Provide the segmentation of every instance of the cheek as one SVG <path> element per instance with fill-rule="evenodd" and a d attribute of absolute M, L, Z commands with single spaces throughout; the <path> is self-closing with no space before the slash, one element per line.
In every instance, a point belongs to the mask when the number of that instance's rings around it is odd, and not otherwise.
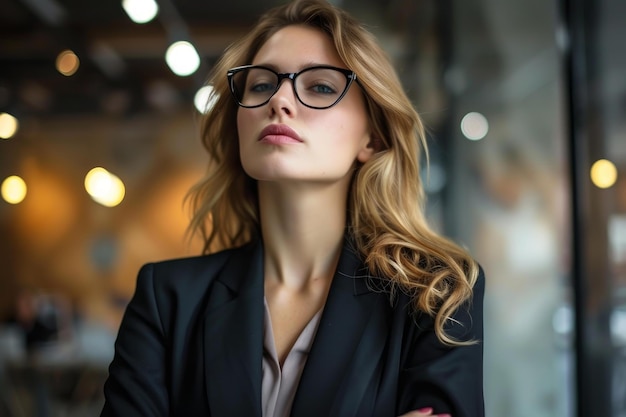
<path fill-rule="evenodd" d="M 254 127 L 253 118 L 253 113 L 249 111 L 238 111 L 237 116 L 237 134 L 240 146 L 247 142 L 249 142 L 250 138 L 253 134 Z"/>
<path fill-rule="evenodd" d="M 246 126 L 246 118 L 244 114 L 242 114 L 242 112 L 238 110 L 237 112 L 237 116 L 236 121 L 238 137 L 241 137 L 243 132 L 242 133 L 242 129 Z"/>
<path fill-rule="evenodd" d="M 335 139 L 342 141 L 345 146 L 358 149 L 369 142 L 369 128 L 368 121 L 361 114 L 357 114 L 353 113 L 343 115 L 332 128 L 339 137 Z"/>
<path fill-rule="evenodd" d="M 369 118 L 363 97 L 351 90 L 348 97 L 344 98 L 345 102 L 343 107 L 341 107 L 341 112 L 336 113 L 336 126 L 341 126 L 342 133 L 347 137 L 352 139 L 352 144 L 358 146 L 362 145 L 363 140 L 369 142 L 370 128 Z"/>
<path fill-rule="evenodd" d="M 252 115 L 250 111 L 238 111 L 236 123 L 237 125 L 237 138 L 239 146 L 239 158 L 245 172 L 249 175 L 250 161 L 254 160 L 251 148 L 250 150 L 251 139 L 254 133 L 253 130 Z"/>

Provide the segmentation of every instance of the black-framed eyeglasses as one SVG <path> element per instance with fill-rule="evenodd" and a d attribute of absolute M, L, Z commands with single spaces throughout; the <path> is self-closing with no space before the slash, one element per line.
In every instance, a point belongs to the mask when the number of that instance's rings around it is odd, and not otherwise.
<path fill-rule="evenodd" d="M 230 89 L 238 105 L 245 108 L 253 108 L 265 105 L 278 90 L 285 79 L 291 79 L 296 97 L 304 106 L 315 109 L 326 109 L 335 105 L 344 97 L 353 81 L 357 78 L 355 73 L 351 70 L 327 66 L 316 66 L 307 68 L 295 73 L 278 73 L 272 69 L 264 66 L 247 65 L 234 68 L 226 71 Z"/>

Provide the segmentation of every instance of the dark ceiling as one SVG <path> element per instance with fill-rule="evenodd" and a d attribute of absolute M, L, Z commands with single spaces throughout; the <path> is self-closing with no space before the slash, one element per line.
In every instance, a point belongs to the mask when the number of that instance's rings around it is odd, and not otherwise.
<path fill-rule="evenodd" d="M 202 82 L 211 64 L 227 45 L 249 28 L 260 14 L 270 7 L 285 2 L 280 0 L 238 1 L 159 0 L 160 12 L 156 19 L 144 25 L 133 24 L 122 8 L 120 0 L 0 0 L 0 111 L 10 111 L 17 115 L 34 114 L 71 114 L 102 111 L 123 112 L 144 111 L 147 106 L 168 107 L 182 101 L 188 102 Z M 165 64 L 164 53 L 170 43 L 185 38 L 192 41 L 202 57 L 201 67 L 194 75 L 187 77 L 176 77 Z M 68 78 L 55 70 L 55 58 L 64 49 L 71 49 L 78 55 L 81 65 L 77 73 Z"/>
<path fill-rule="evenodd" d="M 264 11 L 288 0 L 156 0 L 160 8 L 158 16 L 151 22 L 141 25 L 132 22 L 123 9 L 119 0 L 0 0 L 0 112 L 9 112 L 18 117 L 32 116 L 92 114 L 131 114 L 154 110 L 167 110 L 191 103 L 195 93 L 202 84 L 212 64 L 226 46 L 246 32 Z M 374 32 L 388 30 L 415 34 L 416 28 L 428 28 L 432 19 L 431 0 L 333 0 L 333 4 L 339 4 L 373 27 Z M 196 47 L 201 57 L 201 67 L 190 77 L 175 76 L 165 62 L 164 55 L 168 46 L 176 40 L 190 40 Z M 80 69 L 72 76 L 66 77 L 55 70 L 55 61 L 58 54 L 67 49 L 74 51 L 80 59 Z M 417 45 L 414 39 L 408 45 Z"/>

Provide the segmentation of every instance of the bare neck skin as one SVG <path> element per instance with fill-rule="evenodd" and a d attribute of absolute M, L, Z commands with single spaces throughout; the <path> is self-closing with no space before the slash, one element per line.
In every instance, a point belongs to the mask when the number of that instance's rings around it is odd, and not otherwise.
<path fill-rule="evenodd" d="M 346 222 L 346 212 L 348 179 L 332 184 L 280 184 L 265 182 L 259 182 L 259 193 L 262 229 L 265 252 L 265 272 L 266 280 L 294 290 L 303 290 L 313 281 L 332 278 L 341 249 Z"/>

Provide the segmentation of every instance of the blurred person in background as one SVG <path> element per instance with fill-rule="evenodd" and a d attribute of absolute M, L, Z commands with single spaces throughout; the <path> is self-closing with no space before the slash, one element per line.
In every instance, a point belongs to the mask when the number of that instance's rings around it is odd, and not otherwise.
<path fill-rule="evenodd" d="M 214 68 L 209 82 L 214 88 L 216 103 L 203 122 L 203 142 L 211 157 L 208 175 L 190 193 L 194 216 L 190 227 L 205 237 L 205 256 L 146 264 L 139 273 L 136 290 L 123 319 L 104 391 L 106 400 L 101 416 L 402 416 L 483 417 L 482 303 L 485 279 L 479 266 L 465 250 L 430 229 L 423 214 L 424 195 L 419 174 L 420 152 L 425 143 L 423 124 L 404 92 L 391 63 L 369 32 L 350 16 L 323 0 L 294 1 L 267 13 L 247 36 L 230 47 Z"/>
<path fill-rule="evenodd" d="M 70 309 L 69 304 L 61 294 L 48 294 L 23 288 L 18 293 L 15 300 L 15 321 L 20 327 L 23 333 L 23 340 L 25 349 L 28 354 L 35 354 L 47 346 L 69 341 L 72 336 L 72 329 Z"/>

